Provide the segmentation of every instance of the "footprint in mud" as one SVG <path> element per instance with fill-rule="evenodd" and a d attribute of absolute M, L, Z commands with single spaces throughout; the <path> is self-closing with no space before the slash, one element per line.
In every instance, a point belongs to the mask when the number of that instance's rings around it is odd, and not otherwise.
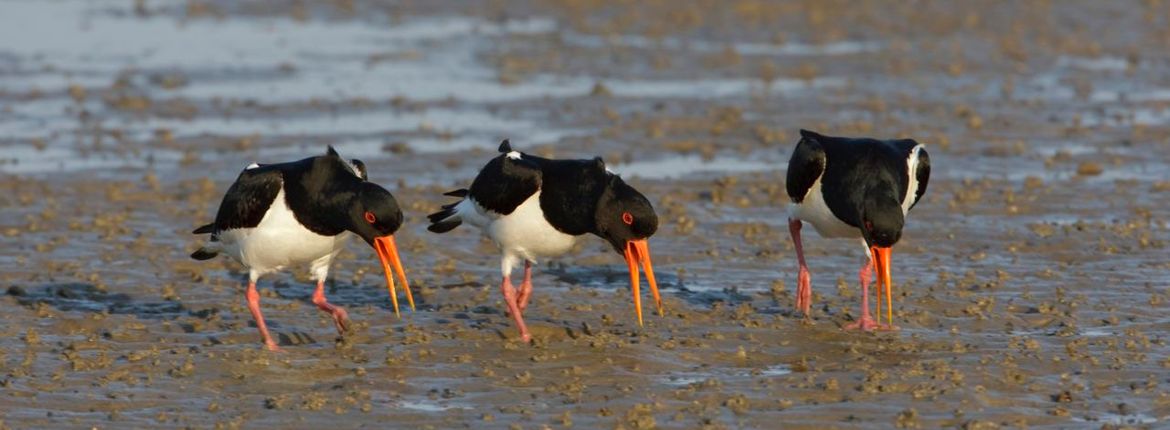
<path fill-rule="evenodd" d="M 297 346 L 313 344 L 317 343 L 317 341 L 307 333 L 303 332 L 292 332 L 288 333 L 277 333 L 278 340 L 278 344 L 284 346 Z"/>
<path fill-rule="evenodd" d="M 207 337 L 207 342 L 212 345 L 243 345 L 249 348 L 253 348 L 256 344 L 258 337 L 253 330 L 216 334 Z M 285 332 L 274 331 L 278 345 L 282 347 L 300 346 L 318 344 L 318 340 L 313 337 L 308 333 L 299 331 Z M 270 325 L 272 328 L 276 329 L 280 326 Z"/>

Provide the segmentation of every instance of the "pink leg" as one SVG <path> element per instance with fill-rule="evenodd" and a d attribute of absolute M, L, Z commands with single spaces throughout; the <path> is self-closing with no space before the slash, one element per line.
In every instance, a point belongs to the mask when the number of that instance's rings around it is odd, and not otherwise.
<path fill-rule="evenodd" d="M 524 279 L 519 289 L 518 303 L 517 304 L 518 308 L 522 313 L 526 308 L 532 292 L 531 273 L 531 262 L 525 261 Z"/>
<path fill-rule="evenodd" d="M 870 315 L 868 303 L 868 288 L 873 279 L 874 274 L 873 265 L 873 257 L 871 256 L 859 271 L 859 277 L 862 287 L 861 317 L 858 321 L 845 326 L 845 330 L 858 330 L 869 331 L 879 328 L 879 325 Z"/>
<path fill-rule="evenodd" d="M 862 284 L 868 283 L 876 280 L 876 276 L 874 269 L 873 260 L 871 256 L 867 260 L 859 270 L 859 278 Z"/>
<path fill-rule="evenodd" d="M 501 286 L 501 290 L 503 294 L 506 304 L 520 332 L 522 340 L 527 343 L 531 341 L 531 337 L 524 323 L 518 304 L 518 299 L 517 292 L 511 283 L 509 276 L 504 276 Z"/>
<path fill-rule="evenodd" d="M 246 293 L 246 297 L 248 306 L 260 332 L 263 341 L 267 349 L 271 351 L 277 352 L 281 351 L 276 342 L 273 340 L 268 331 L 259 306 L 259 295 L 254 281 L 250 281 Z"/>
<path fill-rule="evenodd" d="M 798 219 L 789 219 L 789 225 L 790 233 L 794 242 L 799 264 L 798 286 L 796 307 L 803 312 L 806 318 L 810 315 L 811 301 L 811 276 L 808 270 L 803 254 L 802 242 L 800 232 L 803 223 Z"/>
<path fill-rule="evenodd" d="M 328 303 L 324 293 L 324 280 L 319 280 L 315 291 L 312 298 L 312 302 L 322 311 L 330 313 L 333 319 L 339 335 L 343 335 L 349 329 L 349 321 L 347 313 L 343 308 Z"/>

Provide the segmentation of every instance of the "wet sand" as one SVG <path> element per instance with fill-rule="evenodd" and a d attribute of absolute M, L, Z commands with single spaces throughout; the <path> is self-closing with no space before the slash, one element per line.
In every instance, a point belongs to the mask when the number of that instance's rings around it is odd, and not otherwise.
<path fill-rule="evenodd" d="M 1161 428 L 1170 422 L 1169 226 L 1170 203 L 1170 7 L 1160 2 L 943 2 L 904 4 L 838 2 L 650 2 L 623 8 L 592 1 L 415 4 L 147 2 L 9 3 L 0 17 L 0 38 L 17 41 L 0 50 L 0 265 L 0 428 L 315 428 L 320 426 L 434 428 Z M 208 220 L 237 171 L 251 162 L 281 161 L 322 153 L 327 143 L 369 165 L 370 178 L 394 191 L 408 217 L 398 241 L 419 308 L 394 318 L 374 252 L 355 241 L 334 266 L 327 296 L 348 310 L 356 329 L 343 339 L 310 301 L 312 286 L 303 270 L 272 275 L 260 282 L 265 317 L 287 353 L 264 352 L 243 299 L 244 271 L 228 259 L 197 263 L 186 256 L 198 245 L 190 230 Z M 497 291 L 498 259 L 491 244 L 466 227 L 442 236 L 425 232 L 425 216 L 449 200 L 440 193 L 468 183 L 504 137 L 526 152 L 559 157 L 600 156 L 652 200 L 663 224 L 649 242 L 668 312 L 636 325 L 623 261 L 600 239 L 587 240 L 578 253 L 538 265 L 528 319 L 536 342 L 521 345 Z M 784 165 L 801 126 L 831 134 L 913 137 L 928 145 L 934 167 L 929 189 L 894 252 L 895 333 L 856 333 L 840 330 L 858 315 L 860 246 L 809 235 L 805 242 L 813 278 L 813 319 L 806 321 L 793 311 L 797 265 L 785 222 Z"/>

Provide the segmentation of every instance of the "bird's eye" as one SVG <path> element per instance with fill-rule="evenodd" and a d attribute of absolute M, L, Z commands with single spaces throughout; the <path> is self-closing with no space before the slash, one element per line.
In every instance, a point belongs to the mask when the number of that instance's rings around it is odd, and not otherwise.
<path fill-rule="evenodd" d="M 873 229 L 873 225 L 871 221 L 865 221 L 865 227 L 867 231 L 872 231 Z"/>
<path fill-rule="evenodd" d="M 367 210 L 364 214 L 364 218 L 368 223 L 373 224 L 377 221 L 376 217 L 372 212 L 368 211 Z"/>
<path fill-rule="evenodd" d="M 634 219 L 633 215 L 628 212 L 623 212 L 622 215 L 622 220 L 625 224 L 629 225 L 633 225 Z"/>

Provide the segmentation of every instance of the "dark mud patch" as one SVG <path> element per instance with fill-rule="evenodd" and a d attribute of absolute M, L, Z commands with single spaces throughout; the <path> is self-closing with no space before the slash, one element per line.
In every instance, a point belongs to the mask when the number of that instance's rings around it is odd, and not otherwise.
<path fill-rule="evenodd" d="M 15 285 L 7 288 L 7 295 L 15 299 L 18 304 L 34 310 L 46 305 L 63 312 L 84 312 L 106 314 L 123 314 L 145 319 L 173 319 L 183 316 L 193 316 L 201 318 L 209 318 L 219 312 L 216 308 L 209 308 L 196 311 L 189 310 L 181 303 L 173 301 L 147 302 L 137 300 L 129 294 L 106 292 L 91 284 L 71 283 L 65 283 L 24 287 Z"/>

